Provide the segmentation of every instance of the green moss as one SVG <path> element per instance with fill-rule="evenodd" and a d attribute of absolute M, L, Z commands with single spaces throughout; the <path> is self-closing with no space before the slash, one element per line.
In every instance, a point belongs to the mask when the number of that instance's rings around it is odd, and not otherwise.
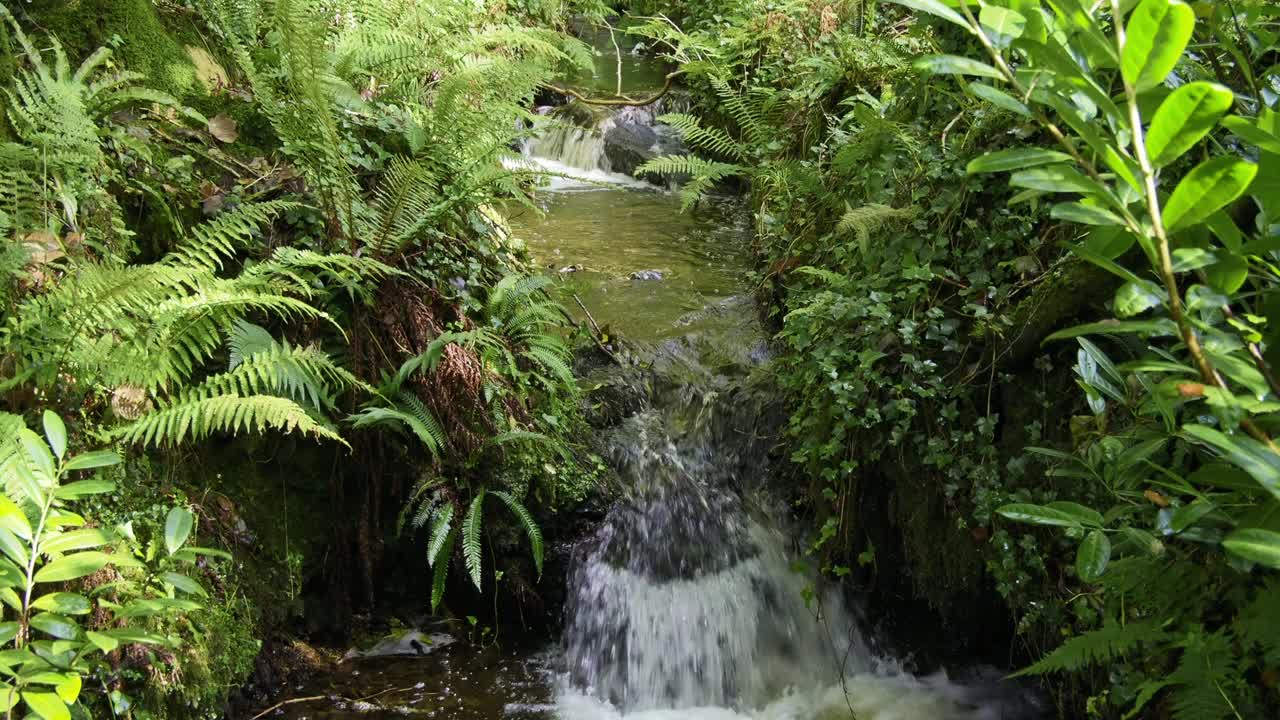
<path fill-rule="evenodd" d="M 38 28 L 56 36 L 74 59 L 81 59 L 98 47 L 107 46 L 114 48 L 115 61 L 126 69 L 147 75 L 146 86 L 184 98 L 206 94 L 197 74 L 197 69 L 186 49 L 187 45 L 203 45 L 190 19 L 163 16 L 150 0 L 58 0 L 45 9 L 30 11 Z"/>

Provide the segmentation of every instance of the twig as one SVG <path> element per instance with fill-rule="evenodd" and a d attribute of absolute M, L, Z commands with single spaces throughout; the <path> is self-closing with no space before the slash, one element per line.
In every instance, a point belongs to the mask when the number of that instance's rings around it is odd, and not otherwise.
<path fill-rule="evenodd" d="M 300 698 L 296 698 L 282 701 L 264 710 L 251 718 L 251 720 L 258 720 L 281 708 L 289 705 L 326 699 L 328 695 L 318 695 Z"/>
<path fill-rule="evenodd" d="M 595 331 L 596 335 L 599 336 L 603 335 L 602 330 L 588 309 L 578 295 L 575 293 L 573 296 L 575 301 L 582 310 L 583 310 Z"/>
<path fill-rule="evenodd" d="M 550 84 L 546 86 L 555 92 L 573 97 L 582 102 L 590 105 L 609 106 L 617 107 L 634 106 L 638 107 L 653 104 L 666 95 L 670 90 L 673 84 L 674 78 L 683 72 L 677 71 L 666 75 L 664 87 L 656 94 L 649 98 L 641 100 L 621 96 L 615 99 L 605 99 L 589 98 L 572 89 Z"/>

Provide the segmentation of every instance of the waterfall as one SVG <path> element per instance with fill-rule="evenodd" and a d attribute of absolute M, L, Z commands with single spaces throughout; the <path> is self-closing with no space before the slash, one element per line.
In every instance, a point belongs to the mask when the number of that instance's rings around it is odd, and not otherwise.
<path fill-rule="evenodd" d="M 1020 716 L 997 692 L 954 685 L 943 674 L 920 678 L 907 673 L 897 661 L 876 654 L 838 593 L 823 590 L 817 577 L 794 570 L 786 536 L 765 503 L 751 500 L 751 488 L 760 487 L 766 463 L 756 427 L 759 414 L 748 407 L 709 406 L 707 399 L 687 389 L 672 408 L 646 411 L 627 420 L 611 439 L 611 460 L 620 471 L 628 494 L 610 512 L 595 537 L 582 548 L 571 581 L 565 640 L 566 674 L 556 713 L 563 720 L 596 720 L 620 717 L 639 720 L 804 720 L 849 718 L 851 710 L 859 720 L 987 720 Z"/>

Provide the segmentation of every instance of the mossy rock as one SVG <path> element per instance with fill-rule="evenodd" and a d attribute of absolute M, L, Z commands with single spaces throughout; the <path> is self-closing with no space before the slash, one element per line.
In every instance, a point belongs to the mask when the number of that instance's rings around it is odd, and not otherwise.
<path fill-rule="evenodd" d="M 187 48 L 203 48 L 204 44 L 198 33 L 193 17 L 182 17 L 162 12 L 149 0 L 46 0 L 33 4 L 27 11 L 34 29 L 55 35 L 75 62 L 82 59 L 99 47 L 112 47 L 115 61 L 123 68 L 146 75 L 144 85 L 183 98 L 207 94 L 204 79 L 208 77 L 209 67 L 199 68 Z"/>

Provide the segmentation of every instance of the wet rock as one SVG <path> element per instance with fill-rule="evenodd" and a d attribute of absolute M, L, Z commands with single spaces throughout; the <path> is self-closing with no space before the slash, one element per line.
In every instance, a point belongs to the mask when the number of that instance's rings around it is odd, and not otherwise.
<path fill-rule="evenodd" d="M 441 633 L 425 634 L 417 630 L 410 630 L 401 634 L 388 636 L 380 641 L 371 648 L 363 651 L 355 648 L 350 649 L 343 657 L 343 661 L 359 658 L 402 656 L 418 656 L 425 655 L 454 643 L 455 637 Z"/>
<path fill-rule="evenodd" d="M 648 281 L 660 281 L 664 279 L 662 272 L 657 270 L 642 270 L 634 272 L 629 275 L 629 278 L 633 280 Z"/>
<path fill-rule="evenodd" d="M 619 111 L 606 128 L 603 136 L 606 155 L 614 172 L 633 175 L 639 166 L 657 157 L 682 154 L 688 151 L 672 128 L 656 123 L 653 109 L 645 107 L 626 107 Z"/>

